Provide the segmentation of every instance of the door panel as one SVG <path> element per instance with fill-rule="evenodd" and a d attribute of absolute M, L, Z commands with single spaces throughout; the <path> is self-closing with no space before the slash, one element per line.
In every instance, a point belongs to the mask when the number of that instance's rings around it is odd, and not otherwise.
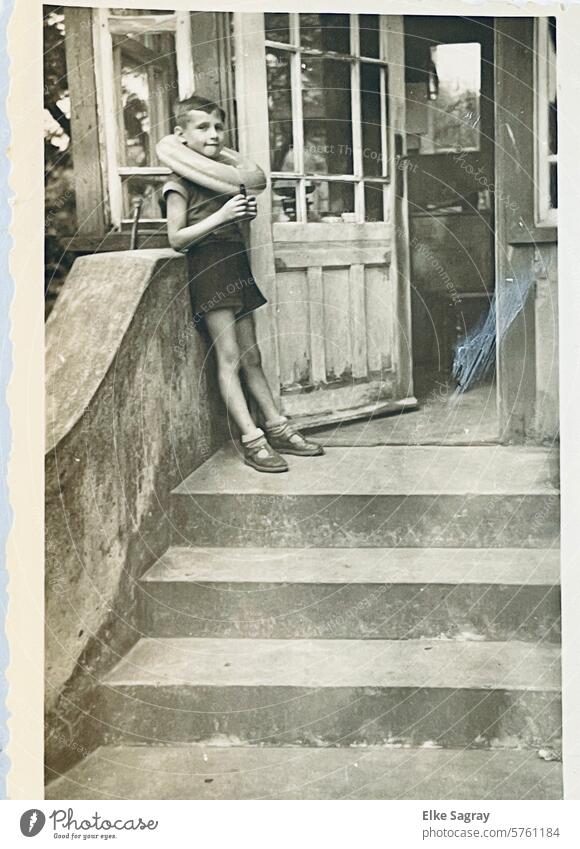
<path fill-rule="evenodd" d="M 276 276 L 276 313 L 277 339 L 279 347 L 280 372 L 279 381 L 283 389 L 308 385 L 310 372 L 309 307 L 308 282 L 303 270 L 287 270 L 278 272 Z"/>
<path fill-rule="evenodd" d="M 380 266 L 368 265 L 365 270 L 365 314 L 367 341 L 367 352 L 368 369 L 371 374 L 377 374 L 383 371 L 392 371 L 395 358 L 393 347 L 393 318 L 395 306 L 393 295 L 393 284 L 390 274 L 386 286 L 384 271 Z"/>
<path fill-rule="evenodd" d="M 263 68 L 255 57 L 259 40 L 265 38 L 264 15 L 251 15 L 262 36 L 245 23 L 249 39 L 237 55 L 249 60 L 242 72 L 247 85 L 253 74 L 258 76 L 256 90 L 267 91 L 259 116 L 269 124 L 268 156 L 261 150 L 260 163 L 270 166 L 271 190 L 261 202 L 257 234 L 266 237 L 265 215 L 269 218 L 275 280 L 267 321 L 257 324 L 260 344 L 276 339 L 277 371 L 270 375 L 283 412 L 310 426 L 412 405 L 409 291 L 406 228 L 405 175 L 397 173 L 394 134 L 404 129 L 404 79 L 396 65 L 403 60 L 403 29 L 401 16 L 364 16 L 374 20 L 376 40 L 360 38 L 358 15 L 346 17 L 351 54 L 326 64 L 303 47 L 302 29 L 304 16 L 290 13 L 287 45 L 262 41 Z M 266 141 L 263 125 L 252 141 L 252 131 L 244 133 L 249 154 Z M 361 57 L 360 44 L 380 44 L 380 56 Z M 241 115 L 242 120 L 259 121 L 256 104 L 251 105 L 252 115 Z M 336 88 L 332 81 L 349 77 L 350 84 Z M 349 127 L 334 127 L 341 121 L 347 116 Z M 342 142 L 352 138 L 352 149 Z M 322 29 L 327 16 L 320 15 Z"/>

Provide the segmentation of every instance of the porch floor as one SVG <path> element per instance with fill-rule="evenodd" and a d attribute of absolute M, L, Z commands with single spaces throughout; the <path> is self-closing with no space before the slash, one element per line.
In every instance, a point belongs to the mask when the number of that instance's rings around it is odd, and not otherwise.
<path fill-rule="evenodd" d="M 492 444 L 498 442 L 499 425 L 497 410 L 495 382 L 486 382 L 457 397 L 453 398 L 454 384 L 441 377 L 431 382 L 429 389 L 418 386 L 419 409 L 375 418 L 334 425 L 316 431 L 316 438 L 326 446 L 341 446 L 418 445 L 455 445 Z"/>
<path fill-rule="evenodd" d="M 434 446 L 392 446 L 379 450 L 357 445 L 344 448 L 332 448 L 321 458 L 290 457 L 291 473 L 282 475 L 259 474 L 242 463 L 237 445 L 226 445 L 174 489 L 174 496 L 179 499 L 186 498 L 190 508 L 191 496 L 233 496 L 240 498 L 251 495 L 305 496 L 326 495 L 345 497 L 360 495 L 372 498 L 389 495 L 433 495 L 441 501 L 445 495 L 454 495 L 465 499 L 469 493 L 484 494 L 542 496 L 557 494 L 557 470 L 554 453 L 540 447 L 484 446 L 471 450 L 466 446 L 450 447 L 443 451 Z"/>

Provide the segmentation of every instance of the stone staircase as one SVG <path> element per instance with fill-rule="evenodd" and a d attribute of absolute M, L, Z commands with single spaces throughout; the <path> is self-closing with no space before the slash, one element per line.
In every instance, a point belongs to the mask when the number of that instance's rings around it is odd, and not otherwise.
<path fill-rule="evenodd" d="M 407 446 L 331 448 L 323 459 L 290 458 L 291 473 L 280 476 L 260 475 L 242 465 L 232 446 L 220 451 L 180 485 L 172 495 L 173 546 L 140 580 L 139 625 L 142 637 L 96 689 L 94 711 L 104 745 L 47 788 L 47 798 L 467 798 L 561 798 L 560 697 L 559 498 L 550 453 L 540 448 Z"/>

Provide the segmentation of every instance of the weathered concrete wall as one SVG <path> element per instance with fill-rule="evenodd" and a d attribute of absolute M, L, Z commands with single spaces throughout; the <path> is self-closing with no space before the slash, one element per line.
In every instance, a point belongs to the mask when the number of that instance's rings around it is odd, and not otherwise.
<path fill-rule="evenodd" d="M 169 540 L 168 498 L 171 489 L 215 450 L 225 439 L 212 359 L 192 321 L 184 257 L 169 249 L 93 255 L 77 260 L 47 324 L 46 583 L 46 759 L 49 770 L 61 771 L 99 742 L 100 730 L 91 717 L 92 689 L 97 680 L 139 637 L 134 618 L 136 580 L 166 548 Z"/>

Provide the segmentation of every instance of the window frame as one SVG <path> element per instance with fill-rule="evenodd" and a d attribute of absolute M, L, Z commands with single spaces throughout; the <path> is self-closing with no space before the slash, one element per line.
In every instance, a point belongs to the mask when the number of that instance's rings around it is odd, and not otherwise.
<path fill-rule="evenodd" d="M 390 184 L 388 106 L 389 75 L 385 16 L 378 14 L 379 26 L 379 58 L 361 55 L 360 43 L 359 14 L 349 14 L 350 53 L 341 53 L 302 46 L 300 42 L 300 12 L 289 12 L 289 42 L 281 42 L 265 38 L 265 50 L 271 49 L 288 54 L 290 58 L 290 71 L 292 134 L 295 171 L 269 171 L 272 183 L 277 180 L 286 180 L 296 182 L 296 220 L 291 222 L 274 222 L 281 227 L 285 224 L 316 226 L 317 222 L 309 221 L 307 215 L 306 183 L 347 182 L 354 184 L 354 208 L 355 224 L 371 223 L 365 220 L 365 185 L 383 185 L 383 221 L 388 221 L 390 199 L 387 188 Z M 338 174 L 304 173 L 304 136 L 301 61 L 303 55 L 346 62 L 350 64 L 352 144 L 353 150 L 353 174 Z M 361 63 L 377 65 L 380 69 L 381 138 L 381 155 L 382 177 L 365 177 L 363 167 L 361 96 Z"/>
<path fill-rule="evenodd" d="M 108 191 L 108 211 L 112 229 L 121 231 L 131 225 L 132 219 L 124 216 L 123 203 L 123 179 L 131 176 L 142 177 L 167 176 L 171 170 L 164 166 L 126 166 L 120 164 L 121 140 L 118 119 L 120 112 L 119 93 L 116 86 L 114 39 L 128 35 L 175 33 L 175 44 L 177 79 L 177 95 L 180 100 L 192 96 L 195 88 L 190 16 L 189 11 L 180 11 L 159 15 L 113 15 L 110 8 L 94 9 L 93 32 L 95 47 L 95 67 L 100 134 L 103 142 L 105 181 Z M 141 220 L 153 226 L 161 226 L 166 223 L 166 218 L 147 218 Z"/>
<path fill-rule="evenodd" d="M 549 86 L 552 80 L 551 74 L 556 74 L 556 67 L 550 67 L 549 36 L 548 16 L 542 16 L 534 19 L 534 210 L 535 226 L 541 228 L 557 226 L 558 210 L 550 205 L 550 164 L 558 165 L 558 154 L 547 153 L 548 125 Z"/>

